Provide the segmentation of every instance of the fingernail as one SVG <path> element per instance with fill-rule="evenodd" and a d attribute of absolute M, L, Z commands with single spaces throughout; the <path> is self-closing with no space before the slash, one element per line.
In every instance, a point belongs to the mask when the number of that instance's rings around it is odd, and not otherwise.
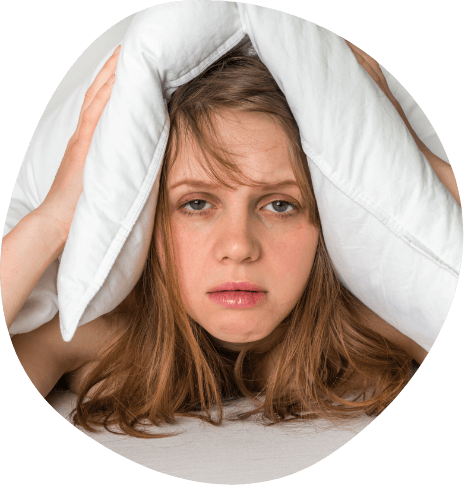
<path fill-rule="evenodd" d="M 113 55 L 117 54 L 119 53 L 121 49 L 121 45 L 119 45 L 115 50 L 113 53 Z"/>
<path fill-rule="evenodd" d="M 107 81 L 106 84 L 110 85 L 114 83 L 115 79 L 115 74 L 112 74 Z"/>

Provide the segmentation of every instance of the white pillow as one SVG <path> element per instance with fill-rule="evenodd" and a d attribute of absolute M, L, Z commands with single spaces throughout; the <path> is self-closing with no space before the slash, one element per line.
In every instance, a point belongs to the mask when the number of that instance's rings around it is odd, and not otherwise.
<path fill-rule="evenodd" d="M 226 2 L 176 2 L 147 9 L 135 15 L 124 39 L 112 94 L 95 132 L 84 171 L 84 191 L 79 201 L 59 269 L 55 290 L 56 262 L 44 275 L 10 329 L 11 334 L 28 331 L 50 320 L 59 308 L 63 340 L 70 341 L 77 327 L 113 309 L 127 296 L 141 274 L 152 231 L 161 164 L 169 129 L 166 102 L 175 89 L 197 75 L 247 35 L 285 94 L 299 126 L 312 177 L 327 246 L 342 281 L 361 300 L 391 324 L 429 350 L 446 317 L 456 287 L 462 251 L 462 216 L 458 205 L 433 172 L 393 106 L 359 64 L 342 38 L 305 20 L 262 7 Z M 45 198 L 75 125 L 85 90 L 116 45 L 112 45 L 99 65 L 65 103 L 39 125 L 22 166 L 8 215 L 5 233 Z"/>

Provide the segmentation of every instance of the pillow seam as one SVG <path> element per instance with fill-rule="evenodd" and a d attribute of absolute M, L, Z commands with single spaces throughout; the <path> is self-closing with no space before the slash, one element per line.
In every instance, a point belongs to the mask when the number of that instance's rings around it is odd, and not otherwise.
<path fill-rule="evenodd" d="M 109 246 L 103 259 L 93 277 L 91 282 L 88 287 L 76 309 L 70 323 L 69 327 L 73 328 L 72 334 L 66 329 L 62 328 L 62 332 L 71 338 L 78 327 L 79 321 L 88 306 L 107 278 L 121 249 L 138 218 L 147 200 L 155 181 L 159 171 L 151 168 L 155 165 L 156 160 L 160 160 L 159 154 L 160 150 L 164 153 L 165 146 L 167 142 L 169 131 L 169 121 L 166 117 L 164 124 L 163 129 L 143 183 L 141 188 L 129 211 Z M 148 188 L 143 189 L 144 185 Z M 143 196 L 139 195 L 143 192 Z M 130 222 L 127 223 L 128 218 Z"/>
<path fill-rule="evenodd" d="M 194 66 L 187 72 L 181 76 L 173 80 L 167 81 L 164 84 L 164 88 L 167 89 L 176 88 L 188 82 L 195 77 L 218 59 L 226 52 L 232 49 L 235 45 L 239 43 L 247 34 L 241 29 L 231 36 L 202 61 Z"/>

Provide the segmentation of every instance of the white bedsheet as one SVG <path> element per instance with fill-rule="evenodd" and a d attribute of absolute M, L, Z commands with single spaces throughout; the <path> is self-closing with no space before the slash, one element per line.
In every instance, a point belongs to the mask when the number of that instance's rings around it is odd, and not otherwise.
<path fill-rule="evenodd" d="M 137 463 L 157 471 L 180 478 L 209 483 L 236 483 L 245 484 L 265 481 L 285 477 L 311 466 L 338 449 L 364 429 L 374 418 L 362 417 L 337 426 L 321 420 L 313 423 L 281 424 L 266 427 L 254 418 L 243 422 L 225 422 L 219 427 L 213 426 L 193 418 L 182 418 L 177 425 L 167 425 L 159 429 L 163 432 L 183 432 L 177 436 L 159 439 L 141 439 L 113 434 L 105 430 L 100 433 L 83 432 L 111 450 Z M 77 396 L 69 392 L 53 392 L 46 400 L 65 418 L 74 408 Z M 231 404 L 225 408 L 226 414 L 241 409 L 250 409 L 251 403 L 245 399 Z"/>

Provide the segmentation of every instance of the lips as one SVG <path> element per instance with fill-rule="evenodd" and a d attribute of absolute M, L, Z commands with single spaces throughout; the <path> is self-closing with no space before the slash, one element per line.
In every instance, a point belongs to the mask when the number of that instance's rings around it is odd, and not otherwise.
<path fill-rule="evenodd" d="M 257 292 L 261 292 L 266 293 L 266 291 L 258 286 L 247 282 L 236 282 L 238 283 L 231 282 L 227 282 L 216 287 L 207 293 L 221 292 L 230 291 L 238 291 Z"/>
<path fill-rule="evenodd" d="M 254 307 L 265 301 L 266 297 L 264 292 L 247 291 L 233 290 L 231 291 L 220 291 L 209 293 L 209 298 L 216 303 L 222 306 L 234 309 L 246 309 Z"/>

